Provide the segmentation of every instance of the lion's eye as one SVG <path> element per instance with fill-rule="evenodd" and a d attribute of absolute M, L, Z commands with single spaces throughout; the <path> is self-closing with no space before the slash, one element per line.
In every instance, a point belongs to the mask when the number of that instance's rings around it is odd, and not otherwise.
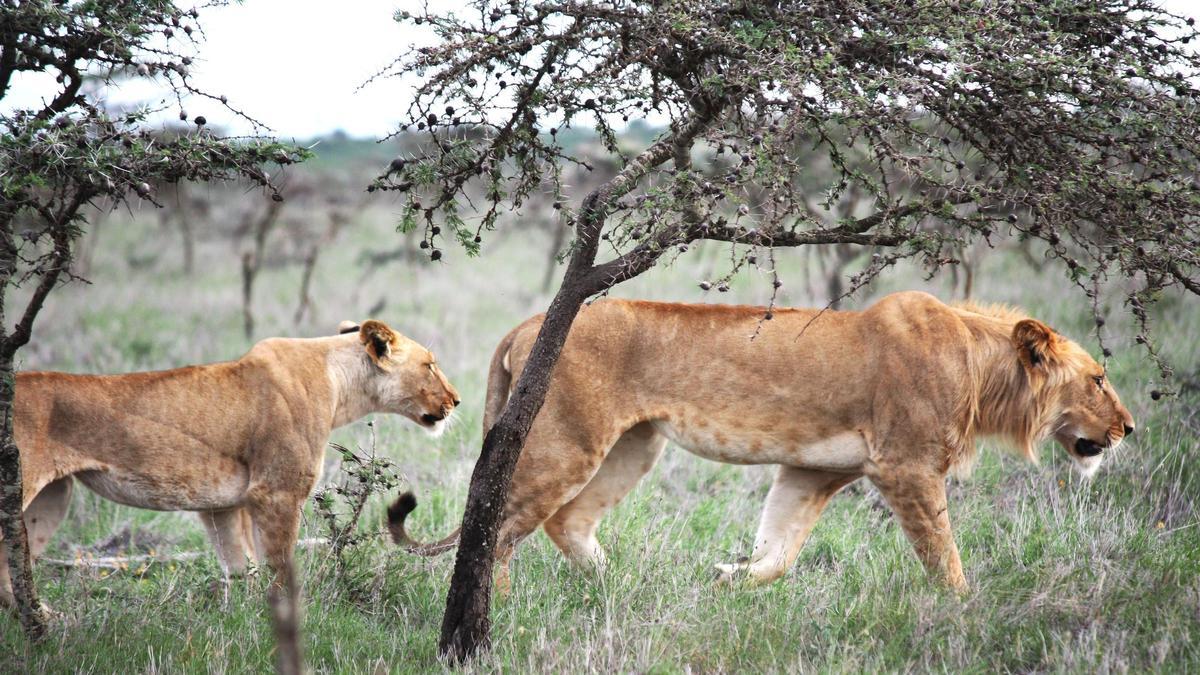
<path fill-rule="evenodd" d="M 1094 381 L 1099 388 L 1103 390 L 1104 375 L 1094 376 Z"/>

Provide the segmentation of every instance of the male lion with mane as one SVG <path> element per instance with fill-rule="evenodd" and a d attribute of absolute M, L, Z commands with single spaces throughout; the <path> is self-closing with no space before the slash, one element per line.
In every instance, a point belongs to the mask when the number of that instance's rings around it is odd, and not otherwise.
<path fill-rule="evenodd" d="M 1107 380 L 1103 368 L 1078 345 L 1014 309 L 973 305 L 949 306 L 922 292 L 891 294 L 864 311 L 775 310 L 772 320 L 762 321 L 765 308 L 603 300 L 583 309 L 574 323 L 515 470 L 498 538 L 499 587 L 508 586 L 507 567 L 515 546 L 541 524 L 565 557 L 576 563 L 603 565 L 604 554 L 595 536 L 600 519 L 652 468 L 669 440 L 702 457 L 734 464 L 779 464 L 749 559 L 717 567 L 726 580 L 743 573 L 759 583 L 777 579 L 790 567 L 823 508 L 834 494 L 863 475 L 880 489 L 929 572 L 959 591 L 967 587 L 947 510 L 945 478 L 950 468 L 972 462 L 977 437 L 996 437 L 1033 462 L 1037 444 L 1053 436 L 1087 475 L 1096 470 L 1103 455 L 1134 430 L 1134 421 Z M 521 324 L 502 340 L 492 360 L 483 426 L 487 431 L 500 414 L 529 355 L 543 319 L 540 315 Z M 432 545 L 415 544 L 404 531 L 404 520 L 416 501 L 406 494 L 389 511 L 393 538 L 417 553 L 435 553 L 453 544 L 456 534 Z"/>
<path fill-rule="evenodd" d="M 105 498 L 127 505 L 160 511 L 198 511 L 227 574 L 242 573 L 255 551 L 280 574 L 289 566 L 296 542 L 302 506 L 319 479 L 330 431 L 376 411 L 401 414 L 438 435 L 460 399 L 428 350 L 376 320 L 362 323 L 343 322 L 338 336 L 304 339 L 274 338 L 261 341 L 237 361 L 152 372 L 117 375 L 79 375 L 51 372 L 19 372 L 16 377 L 14 418 L 23 476 L 23 505 L 32 556 L 41 553 L 67 512 L 74 478 Z M 0 546 L 0 603 L 12 606 L 13 599 L 5 552 Z"/>

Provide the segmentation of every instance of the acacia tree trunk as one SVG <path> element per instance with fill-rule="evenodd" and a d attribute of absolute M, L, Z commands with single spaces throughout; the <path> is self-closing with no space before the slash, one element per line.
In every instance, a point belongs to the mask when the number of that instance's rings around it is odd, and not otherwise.
<path fill-rule="evenodd" d="M 0 534 L 3 540 L 16 608 L 22 628 L 31 640 L 39 639 L 45 634 L 46 618 L 36 595 L 26 528 L 23 516 L 23 487 L 20 457 L 13 433 L 12 405 L 15 391 L 15 376 L 8 343 L 9 339 L 5 336 L 0 338 Z M 8 219 L 0 232 L 0 336 L 2 336 L 6 317 L 5 308 L 8 288 L 16 267 L 16 248 L 11 223 Z"/>
<path fill-rule="evenodd" d="M 13 403 L 15 396 L 14 358 L 16 351 L 28 341 L 33 321 L 62 270 L 69 264 L 69 237 L 61 228 L 52 234 L 55 248 L 21 317 L 11 334 L 5 334 L 7 291 L 16 269 L 17 252 L 11 219 L 6 219 L 0 227 L 0 533 L 3 537 L 14 598 L 20 622 L 27 636 L 32 640 L 40 639 L 45 633 L 47 616 L 36 594 L 26 527 L 23 517 L 23 482 L 20 457 L 14 434 Z M 74 214 L 84 200 L 80 196 L 67 213 Z"/>
<path fill-rule="evenodd" d="M 19 450 L 15 440 L 13 406 L 15 391 L 14 361 L 16 352 L 29 341 L 33 324 L 47 296 L 71 261 L 71 232 L 66 228 L 89 197 L 90 193 L 80 192 L 59 213 L 48 229 L 54 246 L 53 251 L 38 264 L 38 282 L 11 333 L 6 333 L 8 289 L 17 267 L 17 251 L 11 218 L 0 220 L 0 533 L 3 537 L 15 602 L 20 622 L 29 639 L 36 640 L 44 636 L 48 617 L 36 594 L 27 533 L 23 516 L 23 482 Z"/>
<path fill-rule="evenodd" d="M 0 354 L 0 533 L 2 533 L 16 607 L 21 625 L 28 637 L 35 640 L 45 635 L 46 617 L 36 594 L 25 523 L 23 517 L 23 486 L 19 451 L 14 439 L 12 410 L 15 388 L 15 377 L 12 357 Z"/>
<path fill-rule="evenodd" d="M 670 135 L 656 142 L 625 166 L 619 174 L 586 196 L 576 217 L 576 244 L 561 284 L 548 309 L 530 355 L 502 414 L 485 436 L 481 454 L 472 474 L 438 650 L 453 660 L 461 661 L 490 646 L 490 600 L 496 543 L 512 475 L 529 430 L 545 399 L 554 369 L 573 322 L 583 303 L 589 298 L 649 269 L 670 245 L 693 238 L 699 216 L 690 210 L 685 215 L 686 224 L 660 231 L 652 245 L 643 244 L 621 257 L 596 266 L 601 231 L 612 203 L 629 192 L 648 171 L 672 158 L 680 169 L 690 166 L 689 152 L 695 138 L 703 132 L 719 111 L 714 107 L 679 125 Z"/>
<path fill-rule="evenodd" d="M 485 437 L 480 457 L 473 472 L 460 537 L 460 542 L 444 615 L 439 646 L 441 652 L 459 661 L 490 645 L 490 602 L 495 548 L 502 515 L 513 473 L 527 434 L 545 399 L 552 373 L 575 317 L 588 296 L 579 278 L 572 278 L 568 270 L 568 276 L 553 299 L 514 393 L 503 413 Z"/>

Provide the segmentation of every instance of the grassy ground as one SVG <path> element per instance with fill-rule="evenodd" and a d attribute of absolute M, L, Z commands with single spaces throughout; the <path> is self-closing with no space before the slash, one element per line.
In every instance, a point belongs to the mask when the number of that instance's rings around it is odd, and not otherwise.
<path fill-rule="evenodd" d="M 1089 483 L 1076 478 L 1059 448 L 1045 447 L 1038 467 L 986 450 L 972 478 L 952 484 L 950 507 L 972 591 L 961 599 L 929 585 L 897 525 L 870 487 L 857 483 L 833 501 L 790 574 L 766 588 L 726 590 L 711 585 L 711 565 L 747 553 L 772 471 L 705 462 L 674 448 L 604 524 L 599 535 L 613 563 L 600 576 L 573 572 L 541 533 L 522 548 L 514 564 L 514 592 L 494 609 L 495 650 L 467 670 L 516 672 L 937 671 L 1188 671 L 1200 666 L 1200 530 L 1197 526 L 1198 471 L 1192 466 L 1200 431 L 1195 398 L 1151 403 L 1154 369 L 1132 346 L 1132 327 L 1112 320 L 1119 343 L 1110 374 L 1139 423 L 1139 433 Z M 480 436 L 479 421 L 486 365 L 497 340 L 518 320 L 544 307 L 548 296 L 538 291 L 545 263 L 545 235 L 517 233 L 489 247 L 479 261 L 451 251 L 442 264 L 395 263 L 364 277 L 362 255 L 399 245 L 388 206 L 366 210 L 323 255 L 313 288 L 317 314 L 298 326 L 291 323 L 300 271 L 295 267 L 268 268 L 258 282 L 258 336 L 327 334 L 342 318 L 365 319 L 369 310 L 433 349 L 465 399 L 458 426 L 436 441 L 398 418 L 377 418 L 378 450 L 395 461 L 424 501 L 412 520 L 418 535 L 440 535 L 457 525 Z M 37 573 L 43 598 L 65 616 L 45 642 L 29 648 L 11 621 L 0 621 L 0 672 L 261 672 L 273 667 L 272 640 L 261 577 L 234 585 L 227 600 L 216 585 L 219 569 L 193 516 L 118 507 L 79 488 L 69 517 L 46 556 L 69 559 L 81 552 L 205 551 L 200 559 L 107 573 L 41 564 Z M 87 284 L 64 289 L 49 302 L 21 366 L 87 372 L 119 372 L 233 358 L 250 347 L 240 327 L 239 246 L 221 238 L 201 241 L 196 275 L 182 275 L 174 239 L 150 217 L 113 217 L 102 232 Z M 390 550 L 378 536 L 353 550 L 340 568 L 320 546 L 299 555 L 307 602 L 304 646 L 310 667 L 319 672 L 440 671 L 435 648 L 452 556 L 424 561 Z M 1016 255 L 987 256 L 975 294 L 982 299 L 1015 302 L 1089 345 L 1083 304 L 1060 277 L 1035 274 Z M 770 294 L 766 277 L 737 279 L 729 295 L 703 295 L 694 284 L 721 267 L 727 249 L 707 247 L 620 289 L 614 295 L 663 299 L 761 302 Z M 1160 337 L 1181 374 L 1196 374 L 1200 313 L 1190 301 L 1163 303 Z M 813 304 L 810 256 L 788 252 L 781 256 L 786 304 Z M 924 288 L 948 299 L 949 284 L 909 269 L 874 289 Z M 368 448 L 371 431 L 360 422 L 336 432 L 334 441 Z M 367 506 L 365 528 L 378 531 L 386 498 L 379 495 Z M 324 524 L 309 511 L 302 536 L 322 537 Z M 340 476 L 332 453 L 326 479 Z"/>

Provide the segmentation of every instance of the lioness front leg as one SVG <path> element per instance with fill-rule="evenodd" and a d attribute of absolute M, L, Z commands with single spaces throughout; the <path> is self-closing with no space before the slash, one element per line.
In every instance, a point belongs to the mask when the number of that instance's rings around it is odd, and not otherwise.
<path fill-rule="evenodd" d="M 917 555 L 929 573 L 957 591 L 965 592 L 967 587 L 958 550 L 952 534 L 945 488 L 945 475 L 932 470 L 874 467 L 867 475 L 877 487 L 899 520 Z"/>
<path fill-rule="evenodd" d="M 730 582 L 740 573 L 745 572 L 753 583 L 765 583 L 779 578 L 791 567 L 826 504 L 841 489 L 858 478 L 858 475 L 837 474 L 780 466 L 766 502 L 756 537 L 753 553 L 749 559 L 730 564 L 717 565 L 719 582 Z"/>
<path fill-rule="evenodd" d="M 297 542 L 303 498 L 297 499 L 293 494 L 265 490 L 258 492 L 252 490 L 248 505 L 259 555 L 272 569 L 274 573 L 273 585 L 277 588 L 285 585 L 292 568 L 295 547 Z"/>

